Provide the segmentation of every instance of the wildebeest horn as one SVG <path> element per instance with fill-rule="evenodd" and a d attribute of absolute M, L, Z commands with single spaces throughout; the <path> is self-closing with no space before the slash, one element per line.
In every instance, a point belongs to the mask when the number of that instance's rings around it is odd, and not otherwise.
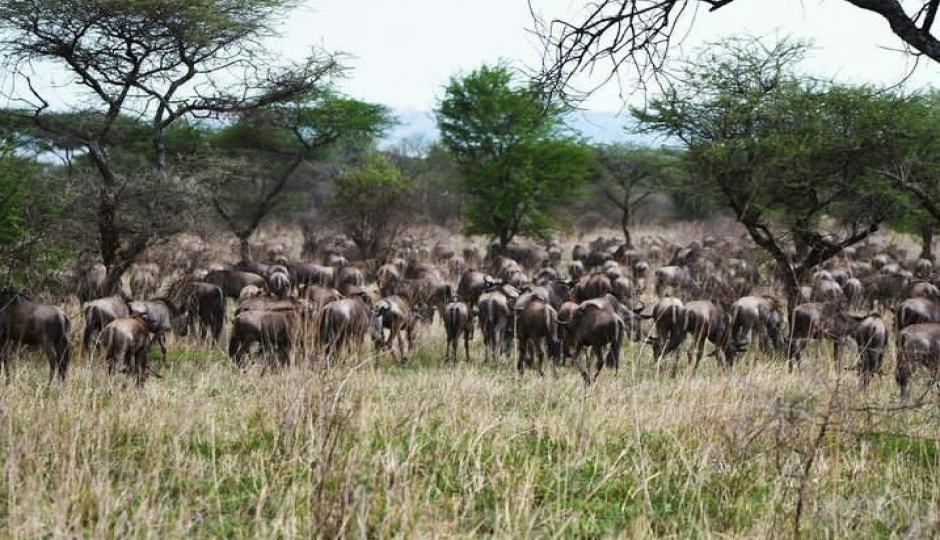
<path fill-rule="evenodd" d="M 638 314 L 646 309 L 646 304 L 643 302 L 638 300 L 637 302 L 638 302 L 640 307 L 637 307 L 631 308 L 631 311 Z"/>

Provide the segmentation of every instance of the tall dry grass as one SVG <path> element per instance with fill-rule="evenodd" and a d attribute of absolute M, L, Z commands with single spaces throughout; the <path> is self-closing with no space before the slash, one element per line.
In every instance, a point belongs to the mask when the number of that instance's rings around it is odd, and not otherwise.
<path fill-rule="evenodd" d="M 938 413 L 937 404 L 897 411 L 879 409 L 898 401 L 892 377 L 877 379 L 867 394 L 857 393 L 854 373 L 837 369 L 825 353 L 790 375 L 781 360 L 750 355 L 728 375 L 706 360 L 694 375 L 683 361 L 676 379 L 658 373 L 647 349 L 629 344 L 619 373 L 603 370 L 597 384 L 586 390 L 574 368 L 563 368 L 559 378 L 515 375 L 512 362 L 483 366 L 478 342 L 473 364 L 445 365 L 441 328 L 432 328 L 404 366 L 368 351 L 328 373 L 299 366 L 263 376 L 259 365 L 239 374 L 218 348 L 207 351 L 186 340 L 176 343 L 171 359 L 141 391 L 120 376 L 109 380 L 102 365 L 78 361 L 65 385 L 45 386 L 45 365 L 31 353 L 17 359 L 11 383 L 0 390 L 0 537 L 7 538 L 603 538 L 924 538 L 936 533 L 940 524 Z"/>

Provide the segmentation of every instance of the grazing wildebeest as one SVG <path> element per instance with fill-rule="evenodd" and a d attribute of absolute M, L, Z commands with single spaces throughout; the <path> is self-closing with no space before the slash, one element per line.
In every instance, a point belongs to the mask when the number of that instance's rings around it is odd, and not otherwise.
<path fill-rule="evenodd" d="M 107 349 L 108 372 L 109 376 L 113 374 L 116 365 L 120 360 L 129 373 L 133 373 L 138 387 L 142 387 L 149 373 L 149 352 L 154 338 L 155 326 L 155 321 L 149 317 L 148 313 L 134 310 L 131 316 L 116 319 L 108 323 L 102 331 L 102 339 Z"/>
<path fill-rule="evenodd" d="M 940 323 L 940 302 L 927 298 L 920 297 L 906 299 L 899 305 L 895 312 L 895 328 L 897 332 L 908 326 L 914 324 L 931 322 Z"/>
<path fill-rule="evenodd" d="M 325 359 L 328 365 L 332 362 L 336 353 L 355 345 L 360 350 L 370 325 L 370 310 L 368 297 L 361 293 L 348 298 L 344 298 L 330 303 L 323 307 L 320 313 L 319 342 L 323 348 Z"/>
<path fill-rule="evenodd" d="M 572 293 L 573 299 L 578 302 L 582 302 L 589 299 L 602 297 L 608 293 L 613 292 L 613 285 L 610 277 L 606 274 L 602 272 L 595 272 L 582 277 L 574 287 Z"/>
<path fill-rule="evenodd" d="M 845 311 L 842 303 L 821 303 L 815 302 L 798 305 L 793 311 L 789 337 L 785 339 L 788 353 L 788 368 L 791 372 L 794 362 L 800 362 L 802 351 L 808 339 L 820 339 L 825 338 L 833 341 L 834 356 L 837 363 L 841 361 L 840 352 L 840 346 L 846 338 L 851 336 L 855 331 L 858 325 L 867 315 L 851 314 Z"/>
<path fill-rule="evenodd" d="M 314 264 L 310 263 L 300 263 L 293 266 L 293 277 L 298 287 L 307 287 L 315 285 L 326 287 L 333 287 L 334 267 Z"/>
<path fill-rule="evenodd" d="M 83 305 L 82 310 L 85 325 L 83 335 L 83 348 L 84 354 L 90 357 L 94 350 L 95 338 L 98 334 L 107 324 L 116 319 L 130 316 L 131 312 L 129 304 L 130 299 L 120 294 L 88 301 Z"/>
<path fill-rule="evenodd" d="M 652 340 L 658 370 L 664 357 L 678 350 L 685 336 L 684 319 L 682 311 L 683 302 L 676 297 L 663 297 L 658 299 L 652 310 L 652 317 L 657 334 Z"/>
<path fill-rule="evenodd" d="M 692 278 L 688 269 L 680 266 L 663 266 L 656 270 L 655 274 L 656 280 L 654 291 L 657 296 L 662 296 L 668 289 L 677 294 L 684 293 L 686 289 L 692 284 Z"/>
<path fill-rule="evenodd" d="M 334 278 L 333 287 L 345 295 L 348 295 L 353 288 L 360 289 L 364 284 L 364 277 L 361 271 L 354 266 L 348 265 L 337 267 L 334 271 Z"/>
<path fill-rule="evenodd" d="M 291 281 L 286 271 L 282 272 L 271 272 L 267 278 L 267 290 L 273 295 L 277 297 L 285 297 L 291 293 Z"/>
<path fill-rule="evenodd" d="M 935 384 L 940 370 L 940 323 L 918 323 L 906 327 L 897 334 L 897 362 L 895 376 L 896 381 L 899 386 L 902 400 L 906 400 L 908 396 L 908 387 L 911 377 L 918 367 L 923 366 L 929 371 L 932 383 Z"/>
<path fill-rule="evenodd" d="M 57 375 L 64 382 L 72 355 L 72 348 L 68 340 L 69 320 L 61 309 L 36 302 L 10 289 L 2 289 L 0 293 L 0 370 L 9 382 L 9 359 L 13 345 L 39 345 L 45 354 L 50 366 L 49 382 Z"/>
<path fill-rule="evenodd" d="M 574 358 L 585 384 L 590 384 L 595 381 L 605 363 L 604 347 L 609 345 L 606 357 L 606 364 L 618 371 L 621 344 L 624 332 L 628 331 L 626 321 L 617 313 L 616 300 L 611 294 L 603 297 L 582 302 L 572 314 L 570 319 L 558 317 L 558 323 L 563 327 L 568 327 L 575 349 Z M 581 358 L 581 350 L 585 347 L 590 347 L 595 357 L 595 372 L 591 375 Z M 631 335 L 638 335 L 639 331 L 631 331 Z"/>
<path fill-rule="evenodd" d="M 485 357 L 487 361 L 494 361 L 499 359 L 508 351 L 512 336 L 512 312 L 510 304 L 518 298 L 518 291 L 507 284 L 484 292 L 479 296 L 477 304 L 479 316 L 479 322 L 483 334 Z"/>
<path fill-rule="evenodd" d="M 235 299 L 239 298 L 242 289 L 250 285 L 253 285 L 259 288 L 264 289 L 266 285 L 265 279 L 260 275 L 254 273 L 235 270 L 226 270 L 215 270 L 208 272 L 203 281 L 219 286 L 226 297 Z"/>
<path fill-rule="evenodd" d="M 457 291 L 458 298 L 472 306 L 477 304 L 480 296 L 484 291 L 494 285 L 495 281 L 491 276 L 473 269 L 468 269 L 463 272 L 458 282 Z"/>
<path fill-rule="evenodd" d="M 165 335 L 171 331 L 178 336 L 184 336 L 188 335 L 189 317 L 188 311 L 179 308 L 170 298 L 159 298 L 146 301 L 133 301 L 129 304 L 132 312 L 146 313 L 147 319 L 153 327 L 154 339 L 160 348 L 162 361 L 166 361 L 167 352 Z"/>
<path fill-rule="evenodd" d="M 189 313 L 190 327 L 198 326 L 198 333 L 201 338 L 211 335 L 214 340 L 218 341 L 223 330 L 226 304 L 224 294 L 219 286 L 209 283 L 198 281 L 188 281 L 178 286 L 172 296 L 175 303 Z"/>
<path fill-rule="evenodd" d="M 731 332 L 734 345 L 740 348 L 746 346 L 749 342 L 749 335 L 758 340 L 761 350 L 768 353 L 774 350 L 783 348 L 782 331 L 783 314 L 781 305 L 778 299 L 771 296 L 763 295 L 761 296 L 744 296 L 735 301 L 732 306 L 731 323 Z"/>
<path fill-rule="evenodd" d="M 297 309 L 288 309 L 272 311 L 258 310 L 244 311 L 236 316 L 233 322 L 228 350 L 229 356 L 239 368 L 243 366 L 244 358 L 254 343 L 258 343 L 263 357 L 275 353 L 278 360 L 277 366 L 284 366 L 288 364 L 290 352 L 296 343 L 303 343 L 304 327 L 310 313 L 303 305 Z"/>
<path fill-rule="evenodd" d="M 705 340 L 711 342 L 715 347 L 715 353 L 718 359 L 719 366 L 730 368 L 733 364 L 738 349 L 731 338 L 725 312 L 714 302 L 706 300 L 689 301 L 681 307 L 684 319 L 683 326 L 688 334 L 692 335 L 692 344 L 688 351 L 688 359 L 695 372 L 704 353 Z M 673 365 L 672 373 L 674 377 L 678 361 L 678 357 Z"/>
<path fill-rule="evenodd" d="M 414 348 L 414 337 L 415 317 L 407 300 L 397 296 L 390 296 L 381 299 L 375 303 L 370 327 L 374 343 L 377 350 L 392 348 L 392 343 L 397 341 L 399 353 L 398 361 L 402 362 L 406 361 L 404 341 L 407 336 L 408 352 L 412 352 Z M 388 336 L 384 334 L 388 329 Z"/>
<path fill-rule="evenodd" d="M 461 335 L 463 336 L 466 361 L 470 361 L 469 344 L 473 337 L 473 323 L 472 310 L 464 303 L 453 297 L 450 302 L 445 305 L 444 311 L 442 319 L 444 324 L 447 341 L 447 360 L 456 362 L 458 341 Z"/>
<path fill-rule="evenodd" d="M 302 293 L 303 298 L 309 301 L 312 305 L 313 312 L 318 312 L 324 305 L 344 297 L 335 289 L 316 285 L 312 285 L 305 288 Z"/>
<path fill-rule="evenodd" d="M 434 277 L 422 277 L 420 278 L 403 278 L 395 280 L 390 280 L 381 288 L 380 292 L 383 297 L 397 296 L 402 298 L 408 302 L 415 314 L 420 315 L 421 319 L 433 323 L 433 315 L 435 311 L 442 313 L 450 286 L 441 279 Z"/>
<path fill-rule="evenodd" d="M 860 380 L 860 388 L 864 389 L 868 387 L 872 375 L 880 373 L 888 337 L 886 325 L 879 314 L 871 313 L 858 324 L 852 335 L 858 347 L 860 360 L 858 368 Z"/>
<path fill-rule="evenodd" d="M 556 366 L 560 355 L 560 344 L 558 340 L 558 330 L 557 313 L 547 300 L 537 297 L 533 297 L 521 306 L 515 305 L 517 325 L 516 336 L 518 343 L 518 351 L 517 370 L 522 376 L 525 366 L 532 367 L 534 357 L 538 358 L 537 371 L 539 375 L 543 376 L 543 364 L 547 348 L 551 363 L 553 375 L 558 375 Z"/>

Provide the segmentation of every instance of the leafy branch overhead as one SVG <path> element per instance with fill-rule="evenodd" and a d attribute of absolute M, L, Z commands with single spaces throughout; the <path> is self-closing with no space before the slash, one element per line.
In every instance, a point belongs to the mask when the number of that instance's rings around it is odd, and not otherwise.
<path fill-rule="evenodd" d="M 661 80 L 666 73 L 669 54 L 697 17 L 713 17 L 710 12 L 736 9 L 741 0 L 600 0 L 588 4 L 573 18 L 546 20 L 536 17 L 536 32 L 542 40 L 544 51 L 541 80 L 555 93 L 569 97 L 579 97 L 570 84 L 575 74 L 601 71 L 607 76 L 602 84 L 613 82 L 620 76 L 634 75 L 641 83 L 651 79 Z M 935 31 L 935 23 L 940 0 L 841 0 L 852 6 L 880 17 L 909 53 L 923 56 L 940 63 L 940 42 Z M 800 2 L 789 2 L 794 10 L 803 9 Z"/>

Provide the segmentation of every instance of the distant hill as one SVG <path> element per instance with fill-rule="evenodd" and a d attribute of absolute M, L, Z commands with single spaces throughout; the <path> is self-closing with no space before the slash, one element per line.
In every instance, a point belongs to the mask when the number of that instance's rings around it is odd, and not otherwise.
<path fill-rule="evenodd" d="M 569 121 L 570 126 L 594 143 L 601 144 L 620 142 L 655 145 L 659 144 L 655 138 L 643 135 L 638 135 L 626 132 L 624 127 L 632 121 L 627 113 L 602 112 L 598 111 L 580 111 L 573 114 Z M 399 120 L 400 124 L 394 128 L 384 140 L 385 144 L 392 145 L 404 139 L 431 141 L 438 138 L 438 133 L 432 112 L 413 109 L 396 109 L 392 111 Z"/>

